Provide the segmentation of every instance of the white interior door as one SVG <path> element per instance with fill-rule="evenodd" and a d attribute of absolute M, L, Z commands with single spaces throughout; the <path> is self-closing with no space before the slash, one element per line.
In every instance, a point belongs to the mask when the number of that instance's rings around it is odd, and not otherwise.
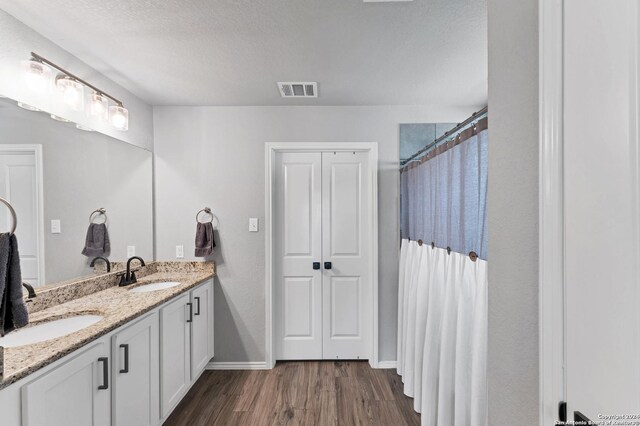
<path fill-rule="evenodd" d="M 279 360 L 308 359 L 366 359 L 370 356 L 371 292 L 370 259 L 372 210 L 368 152 L 320 152 L 278 153 L 275 160 L 274 187 L 274 317 L 275 358 Z"/>
<path fill-rule="evenodd" d="M 36 286 L 42 283 L 39 253 L 40 253 L 39 198 L 37 180 L 35 152 L 30 151 L 0 151 L 0 196 L 10 202 L 15 209 L 18 219 L 18 227 L 16 231 L 20 256 L 22 280 Z M 12 219 L 10 213 L 4 206 L 0 206 L 0 232 L 5 232 L 11 227 Z"/>
<path fill-rule="evenodd" d="M 640 270 L 639 198 L 638 93 L 638 0 L 565 0 L 564 15 L 564 156 L 566 320 L 566 393 L 569 420 L 573 420 L 575 410 L 595 422 L 602 421 L 601 415 L 640 415 Z"/>
<path fill-rule="evenodd" d="M 281 153 L 276 156 L 275 175 L 274 249 L 276 282 L 274 286 L 275 316 L 276 359 L 284 360 L 301 359 L 322 359 L 322 270 L 319 265 L 322 260 L 322 210 L 321 153 Z"/>
<path fill-rule="evenodd" d="M 324 152 L 322 156 L 323 292 L 323 359 L 367 359 L 369 355 L 370 313 L 370 296 L 371 281 L 370 276 L 371 218 L 370 199 L 371 195 L 368 156 L 367 152 Z"/>

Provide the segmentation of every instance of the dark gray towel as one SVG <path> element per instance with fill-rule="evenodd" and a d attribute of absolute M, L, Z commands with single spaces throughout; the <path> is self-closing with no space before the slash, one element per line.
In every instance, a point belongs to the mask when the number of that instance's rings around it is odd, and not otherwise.
<path fill-rule="evenodd" d="M 2 299 L 0 305 L 0 336 L 16 328 L 23 327 L 29 323 L 28 312 L 24 301 L 23 294 L 22 279 L 20 265 L 20 261 L 16 236 L 4 233 L 0 235 L 0 294 Z"/>
<path fill-rule="evenodd" d="M 197 226 L 195 242 L 195 257 L 206 257 L 212 255 L 213 249 L 216 245 L 214 240 L 212 223 L 202 223 L 198 222 Z"/>
<path fill-rule="evenodd" d="M 96 257 L 100 256 L 107 257 L 110 253 L 110 242 L 107 228 L 104 223 L 99 224 L 91 223 L 89 226 L 86 237 L 85 247 L 82 251 L 82 254 L 88 257 Z"/>

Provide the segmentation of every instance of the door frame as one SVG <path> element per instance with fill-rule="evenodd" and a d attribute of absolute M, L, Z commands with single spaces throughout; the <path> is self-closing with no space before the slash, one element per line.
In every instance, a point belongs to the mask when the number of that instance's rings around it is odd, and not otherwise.
<path fill-rule="evenodd" d="M 372 218 L 370 231 L 372 240 L 370 251 L 372 287 L 371 292 L 371 345 L 369 363 L 373 368 L 379 368 L 378 355 L 378 199 L 377 195 L 378 191 L 378 142 L 266 142 L 265 147 L 265 260 L 265 350 L 266 368 L 270 369 L 275 366 L 275 343 L 273 337 L 274 333 L 273 298 L 274 267 L 273 242 L 274 244 L 273 227 L 274 192 L 273 187 L 275 179 L 275 160 L 276 154 L 284 152 L 295 152 L 299 153 L 310 152 L 348 151 L 365 152 L 369 153 L 369 171 L 372 183 L 371 188 Z"/>
<path fill-rule="evenodd" d="M 539 208 L 539 397 L 539 426 L 554 424 L 558 417 L 558 404 L 566 399 L 566 347 L 565 343 L 566 325 L 565 312 L 566 300 L 564 254 L 565 220 L 564 216 L 563 125 L 564 23 L 564 0 L 540 0 L 539 5 Z"/>
<path fill-rule="evenodd" d="M 39 285 L 41 286 L 46 283 L 45 273 L 44 224 L 43 171 L 43 152 L 41 144 L 0 144 L 0 154 L 19 153 L 24 153 L 33 154 L 35 158 L 35 170 L 36 174 L 35 179 L 37 197 L 36 195 L 37 218 L 36 223 L 38 228 L 36 233 L 38 250 L 38 265 Z"/>

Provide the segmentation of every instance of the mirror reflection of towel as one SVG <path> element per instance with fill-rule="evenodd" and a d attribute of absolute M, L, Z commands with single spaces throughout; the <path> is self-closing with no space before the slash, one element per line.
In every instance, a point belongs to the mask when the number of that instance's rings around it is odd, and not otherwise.
<path fill-rule="evenodd" d="M 20 264 L 20 260 L 16 236 L 13 234 L 2 233 L 0 238 L 0 336 L 16 328 L 23 327 L 29 323 L 28 312 L 24 300 Z"/>
<path fill-rule="evenodd" d="M 206 257 L 211 255 L 214 247 L 216 247 L 213 234 L 213 228 L 212 223 L 200 223 L 200 221 L 197 225 L 195 243 L 195 257 Z"/>
<path fill-rule="evenodd" d="M 88 257 L 95 257 L 100 256 L 107 257 L 110 253 L 110 241 L 106 225 L 104 223 L 98 224 L 92 222 L 89 226 L 86 237 L 85 247 L 82 251 L 82 254 Z"/>

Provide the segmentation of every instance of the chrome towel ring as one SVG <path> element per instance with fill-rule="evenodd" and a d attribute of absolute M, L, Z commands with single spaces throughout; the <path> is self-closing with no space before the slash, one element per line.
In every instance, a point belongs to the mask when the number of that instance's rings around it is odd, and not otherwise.
<path fill-rule="evenodd" d="M 196 221 L 200 223 L 213 223 L 214 216 L 211 209 L 208 207 L 206 207 L 197 212 L 196 217 Z M 199 217 L 201 213 L 204 213 L 209 215 L 210 216 L 210 220 L 206 222 L 201 222 L 199 219 Z"/>
<path fill-rule="evenodd" d="M 98 209 L 97 209 L 90 214 L 89 221 L 91 223 L 95 223 L 92 221 L 96 218 L 93 216 L 104 216 L 104 222 L 101 222 L 105 224 L 106 224 L 107 220 L 106 209 L 104 208 L 100 208 Z"/>
<path fill-rule="evenodd" d="M 17 227 L 17 216 L 15 211 L 11 204 L 6 200 L 0 197 L 0 202 L 6 205 L 10 212 L 12 217 L 12 221 L 13 221 L 12 227 L 9 233 L 10 235 L 14 234 L 15 231 Z"/>

